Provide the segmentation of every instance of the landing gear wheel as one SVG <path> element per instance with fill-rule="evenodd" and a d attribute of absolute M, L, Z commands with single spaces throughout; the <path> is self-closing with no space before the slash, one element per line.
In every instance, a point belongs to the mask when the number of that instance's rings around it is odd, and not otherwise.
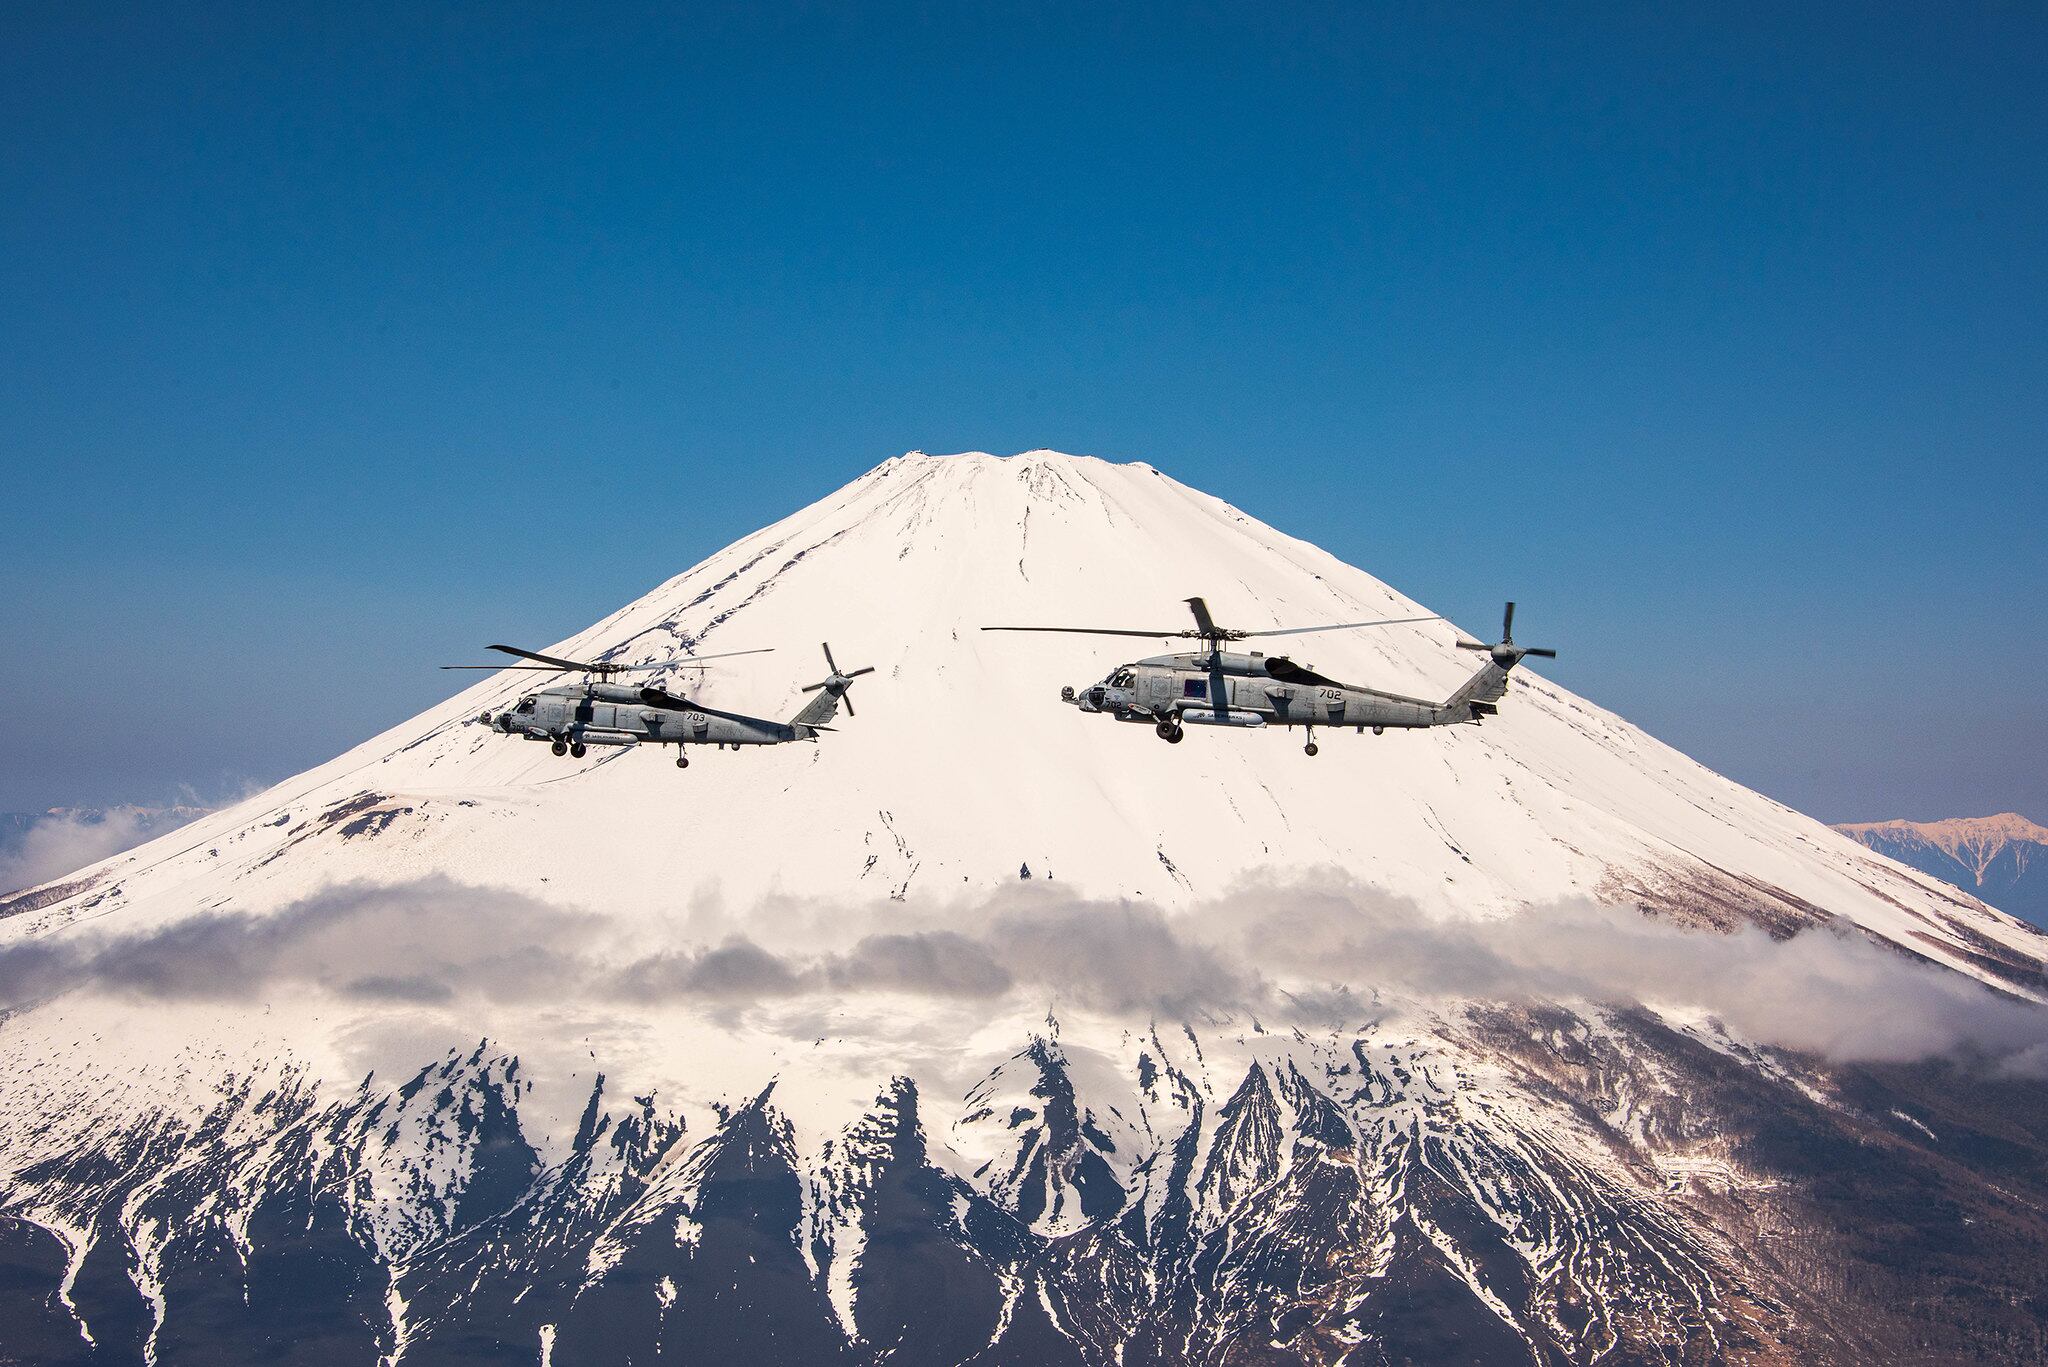
<path fill-rule="evenodd" d="M 686 754 L 683 753 L 680 748 L 675 763 L 679 769 L 688 767 L 690 762 Z"/>
<path fill-rule="evenodd" d="M 568 748 L 572 757 L 580 759 L 586 756 L 587 750 L 585 744 L 578 742 L 573 744 Z"/>
<path fill-rule="evenodd" d="M 1184 729 L 1177 723 L 1165 737 L 1170 744 L 1178 744 L 1184 739 Z"/>
<path fill-rule="evenodd" d="M 1162 739 L 1170 741 L 1176 728 L 1174 723 L 1168 720 L 1160 720 L 1155 725 L 1155 732 Z"/>
<path fill-rule="evenodd" d="M 1316 743 L 1311 741 L 1305 744 L 1305 754 L 1312 757 L 1319 753 L 1319 747 Z"/>
<path fill-rule="evenodd" d="M 558 757 L 563 756 L 568 753 L 568 747 L 566 743 L 557 739 L 551 745 L 551 750 L 554 755 Z"/>

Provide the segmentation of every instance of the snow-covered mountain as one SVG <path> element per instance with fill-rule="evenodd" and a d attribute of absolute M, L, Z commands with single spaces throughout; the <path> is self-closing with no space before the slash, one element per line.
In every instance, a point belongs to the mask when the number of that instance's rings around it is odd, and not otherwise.
<path fill-rule="evenodd" d="M 2048 926 L 2048 829 L 2014 812 L 1979 818 L 1951 818 L 1928 822 L 1897 820 L 1868 823 L 1838 824 L 1835 828 L 1879 852 L 1969 891 L 1972 895 L 2039 926 Z"/>
<path fill-rule="evenodd" d="M 1314 760 L 1285 734 L 1194 733 L 1181 745 L 1060 706 L 1057 691 L 1159 647 L 1105 638 L 981 634 L 984 623 L 1179 624 L 1191 593 L 1241 628 L 1425 614 L 1391 587 L 1149 467 L 1042 453 L 896 458 L 548 649 L 621 662 L 775 645 L 710 676 L 710 705 L 787 717 L 824 662 L 878 666 L 821 743 L 699 755 L 688 771 L 630 749 L 566 760 L 477 724 L 535 685 L 505 673 L 277 788 L 0 908 L 0 1361 L 1072 1363 L 1934 1359 L 2048 1354 L 2048 1092 L 2040 1082 L 2044 936 L 1721 777 L 1527 670 L 1484 727 L 1329 737 Z M 1473 667 L 1449 622 L 1318 636 L 1294 655 L 1320 672 L 1422 697 L 1447 696 Z"/>

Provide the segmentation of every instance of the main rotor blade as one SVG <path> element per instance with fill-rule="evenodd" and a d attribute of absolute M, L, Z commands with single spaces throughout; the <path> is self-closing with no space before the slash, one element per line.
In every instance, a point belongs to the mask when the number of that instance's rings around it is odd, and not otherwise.
<path fill-rule="evenodd" d="M 773 653 L 775 648 L 770 647 L 722 652 L 707 655 L 690 655 L 671 658 L 685 661 L 700 661 L 734 657 L 762 653 Z"/>
<path fill-rule="evenodd" d="M 644 665 L 623 666 L 607 664 L 592 667 L 603 671 L 618 672 L 649 672 L 675 667 L 684 667 L 713 660 L 762 653 L 771 653 L 775 648 L 769 647 L 701 655 L 680 654 Z"/>
<path fill-rule="evenodd" d="M 674 710 L 691 710 L 692 704 L 686 699 L 675 696 L 660 688 L 649 686 L 639 690 L 639 697 L 644 704 Z"/>
<path fill-rule="evenodd" d="M 623 665 L 606 662 L 586 662 L 569 660 L 502 644 L 493 644 L 488 648 L 511 655 L 540 662 L 536 665 L 504 666 L 447 666 L 443 668 L 478 669 L 541 669 L 609 675 L 632 672 L 656 672 L 674 667 L 683 667 L 718 659 L 772 652 L 773 647 L 699 655 L 680 654 L 642 665 Z"/>
<path fill-rule="evenodd" d="M 717 717 L 747 723 L 761 723 L 763 719 L 718 709 L 695 701 L 689 701 L 690 710 L 708 717 Z"/>
<path fill-rule="evenodd" d="M 1152 631 L 1124 629 L 1084 628 L 1053 626 L 983 626 L 982 631 L 1049 632 L 1134 637 L 1157 639 L 1195 636 L 1200 633 L 1183 629 Z"/>
<path fill-rule="evenodd" d="M 1442 620 L 1436 615 L 1401 619 L 1384 619 L 1371 621 L 1232 633 L 1237 637 L 1248 638 L 1290 635 Z"/>
<path fill-rule="evenodd" d="M 491 644 L 488 649 L 539 662 L 560 669 L 587 672 L 598 672 L 608 667 L 563 659 L 503 644 Z"/>
<path fill-rule="evenodd" d="M 1192 597 L 1184 601 L 1194 616 L 1199 633 L 1205 637 L 1214 637 L 1219 633 L 1204 599 L 1200 597 Z"/>
<path fill-rule="evenodd" d="M 464 664 L 440 666 L 442 670 L 485 670 L 501 672 L 509 671 L 564 672 L 558 666 L 532 665 Z"/>

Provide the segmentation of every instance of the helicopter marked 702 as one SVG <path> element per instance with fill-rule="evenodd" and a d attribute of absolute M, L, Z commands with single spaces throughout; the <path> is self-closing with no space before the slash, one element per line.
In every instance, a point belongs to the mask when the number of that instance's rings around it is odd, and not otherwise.
<path fill-rule="evenodd" d="M 539 663 L 524 665 L 454 665 L 442 669 L 528 670 L 583 673 L 583 681 L 544 689 L 523 697 L 513 708 L 499 714 L 483 713 L 477 720 L 503 733 L 550 743 L 553 754 L 584 758 L 588 746 L 677 745 L 677 767 L 688 768 L 687 745 L 696 744 L 739 747 L 816 740 L 844 700 L 849 715 L 855 715 L 848 693 L 852 680 L 873 670 L 873 666 L 842 673 L 826 644 L 823 648 L 829 671 L 827 679 L 802 690 L 820 693 L 786 723 L 710 708 L 655 686 L 634 686 L 602 682 L 620 674 L 657 672 L 735 656 L 770 652 L 771 647 L 701 656 L 679 656 L 639 666 L 573 661 L 496 643 L 488 648 Z"/>
<path fill-rule="evenodd" d="M 1097 684 L 1080 690 L 1063 686 L 1060 699 L 1090 713 L 1105 713 L 1122 722 L 1151 722 L 1161 739 L 1178 744 L 1187 724 L 1258 728 L 1270 723 L 1306 728 L 1305 754 L 1316 756 L 1315 726 L 1349 726 L 1382 734 L 1387 728 L 1410 729 L 1479 722 L 1497 712 L 1497 702 L 1506 692 L 1510 670 L 1526 656 L 1555 658 L 1556 650 L 1518 646 L 1511 637 L 1515 603 L 1507 602 L 1501 640 L 1493 645 L 1459 640 L 1459 648 L 1486 652 L 1490 660 L 1447 699 L 1438 703 L 1338 682 L 1284 657 L 1224 652 L 1224 642 L 1438 620 L 1435 616 L 1251 631 L 1217 627 L 1202 597 L 1187 599 L 1196 627 L 1164 631 L 1048 626 L 988 626 L 985 631 L 1053 632 L 1202 640 L 1208 648 L 1200 652 L 1155 656 L 1119 666 Z"/>

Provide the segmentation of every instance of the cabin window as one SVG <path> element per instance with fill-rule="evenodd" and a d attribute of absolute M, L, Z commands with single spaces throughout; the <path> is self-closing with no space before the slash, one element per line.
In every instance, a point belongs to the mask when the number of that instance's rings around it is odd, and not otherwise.
<path fill-rule="evenodd" d="M 1207 700 L 1208 696 L 1208 680 L 1203 678 L 1190 678 L 1183 681 L 1183 696 L 1188 699 Z"/>

